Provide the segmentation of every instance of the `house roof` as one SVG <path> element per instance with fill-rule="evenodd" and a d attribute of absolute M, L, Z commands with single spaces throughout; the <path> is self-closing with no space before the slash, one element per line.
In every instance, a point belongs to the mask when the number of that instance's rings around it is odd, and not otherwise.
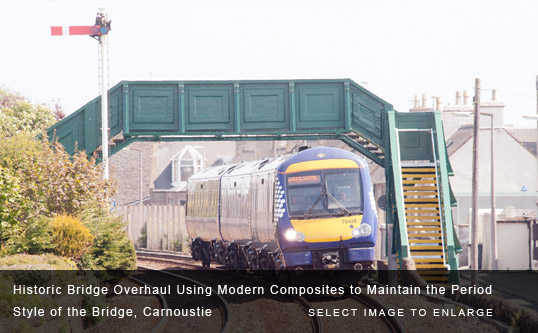
<path fill-rule="evenodd" d="M 537 155 L 537 134 L 535 128 L 510 128 L 505 130 L 536 157 Z"/>
<path fill-rule="evenodd" d="M 449 156 L 451 155 L 467 142 L 467 141 L 471 139 L 473 135 L 473 125 L 461 125 L 446 141 L 447 147 L 447 151 Z"/>
<path fill-rule="evenodd" d="M 529 151 L 535 156 L 537 156 L 536 149 L 536 142 L 537 138 L 536 129 L 520 128 L 503 128 L 503 129 L 520 144 Z M 458 130 L 451 135 L 446 141 L 448 155 L 450 156 L 466 143 L 466 142 L 472 138 L 473 134 L 473 125 L 462 125 Z"/>

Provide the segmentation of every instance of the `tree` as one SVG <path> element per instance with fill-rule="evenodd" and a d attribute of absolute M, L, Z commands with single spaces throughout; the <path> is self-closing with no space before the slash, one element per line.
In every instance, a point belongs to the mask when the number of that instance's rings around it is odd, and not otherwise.
<path fill-rule="evenodd" d="M 19 94 L 8 91 L 0 88 L 0 132 L 5 136 L 12 136 L 18 133 L 25 132 L 33 135 L 37 135 L 50 126 L 55 123 L 55 117 L 52 111 L 46 105 L 36 105 L 31 103 L 24 97 Z"/>
<path fill-rule="evenodd" d="M 18 174 L 21 180 L 21 188 L 23 193 L 34 205 L 35 214 L 49 216 L 59 214 L 65 214 L 76 215 L 83 206 L 92 203 L 103 208 L 107 207 L 114 192 L 114 185 L 109 181 L 103 179 L 101 167 L 97 165 L 94 158 L 88 159 L 84 152 L 78 152 L 71 156 L 67 153 L 59 142 L 49 143 L 45 135 L 38 154 L 28 156 L 23 162 L 23 168 L 18 169 Z"/>
<path fill-rule="evenodd" d="M 8 169 L 4 168 L 0 165 L 0 244 L 10 236 L 11 230 L 16 227 L 20 220 L 20 219 L 25 217 L 27 213 L 27 200 L 22 193 L 19 181 L 19 179 L 12 175 Z"/>

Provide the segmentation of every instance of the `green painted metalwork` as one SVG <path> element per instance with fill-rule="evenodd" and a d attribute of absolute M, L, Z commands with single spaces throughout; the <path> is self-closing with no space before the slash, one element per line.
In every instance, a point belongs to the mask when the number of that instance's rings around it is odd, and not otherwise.
<path fill-rule="evenodd" d="M 399 173 L 401 161 L 410 160 L 433 161 L 432 149 L 434 148 L 440 164 L 443 193 L 443 212 L 447 220 L 445 228 L 449 242 L 449 264 L 453 270 L 457 270 L 457 261 L 454 254 L 458 249 L 457 240 L 454 234 L 450 209 L 450 188 L 448 177 L 452 172 L 448 158 L 439 113 L 400 113 L 393 111 L 393 106 L 349 79 L 332 80 L 201 81 L 122 81 L 109 90 L 110 139 L 122 134 L 124 139 L 115 143 L 111 150 L 112 155 L 134 141 L 199 141 L 232 140 L 236 141 L 271 140 L 337 139 L 342 141 L 385 168 L 387 192 L 387 225 L 393 224 L 393 248 L 389 250 L 403 258 L 408 255 L 407 235 L 403 217 L 403 196 L 398 194 L 402 187 L 401 177 Z M 100 96 L 47 130 L 49 137 L 56 136 L 70 154 L 78 148 L 90 155 L 97 153 L 101 140 Z M 425 132 L 402 132 L 398 134 L 395 129 L 434 129 L 437 144 L 432 148 L 431 136 Z"/>
<path fill-rule="evenodd" d="M 442 123 L 440 112 L 400 113 L 389 110 L 388 118 L 390 145 L 386 150 L 385 167 L 390 172 L 386 173 L 387 179 L 387 192 L 391 198 L 388 202 L 387 211 L 394 211 L 393 216 L 387 216 L 387 220 L 393 222 L 393 246 L 392 253 L 397 253 L 400 259 L 408 257 L 409 244 L 405 221 L 403 186 L 401 179 L 401 168 L 402 162 L 413 163 L 432 162 L 437 164 L 440 193 L 440 207 L 442 219 L 444 236 L 446 240 L 444 244 L 446 251 L 446 262 L 450 266 L 449 281 L 458 282 L 458 263 L 456 255 L 461 249 L 454 231 L 451 208 L 452 204 L 451 197 L 451 190 L 449 180 L 449 173 L 451 169 L 446 148 Z M 432 139 L 430 131 L 433 131 L 433 144 Z"/>
<path fill-rule="evenodd" d="M 451 270 L 457 271 L 458 267 L 458 261 L 456 255 L 456 243 L 458 243 L 457 238 L 454 233 L 454 228 L 451 207 L 451 193 L 448 170 L 449 160 L 446 151 L 446 147 L 440 111 L 435 111 L 434 115 L 436 142 L 436 148 L 440 166 L 447 166 L 445 167 L 440 167 L 440 184 L 441 188 L 443 217 L 446 241 L 447 255 L 447 262 Z"/>
<path fill-rule="evenodd" d="M 177 136 L 182 135 L 190 137 L 204 136 L 216 139 L 229 135 L 239 136 L 235 140 L 250 140 L 252 135 L 265 135 L 290 139 L 297 135 L 317 133 L 331 133 L 336 136 L 348 133 L 355 135 L 353 139 L 346 139 L 354 146 L 372 145 L 382 152 L 385 146 L 386 113 L 392 106 L 349 79 L 335 80 L 285 80 L 249 81 L 123 81 L 109 90 L 110 139 L 122 133 L 125 138 L 135 138 L 149 135 L 157 137 Z M 75 152 L 75 146 L 91 155 L 99 148 L 101 140 L 100 96 L 48 130 L 49 138 L 55 134 L 70 153 Z M 362 149 L 378 164 L 384 165 L 382 154 L 372 154 L 370 150 Z M 362 143 L 353 142 L 359 134 Z"/>
<path fill-rule="evenodd" d="M 391 165 L 390 169 L 392 173 L 390 174 L 391 184 L 394 189 L 391 193 L 394 199 L 393 203 L 395 205 L 391 210 L 396 212 L 393 216 L 393 244 L 397 246 L 397 250 L 393 252 L 397 253 L 399 258 L 402 259 L 409 256 L 409 248 L 407 232 L 407 228 L 405 224 L 405 215 L 403 189 L 401 174 L 401 163 L 402 159 L 400 154 L 401 150 L 398 146 L 398 133 L 396 130 L 398 127 L 395 111 L 389 111 L 388 116 L 390 144 L 390 157 Z"/>

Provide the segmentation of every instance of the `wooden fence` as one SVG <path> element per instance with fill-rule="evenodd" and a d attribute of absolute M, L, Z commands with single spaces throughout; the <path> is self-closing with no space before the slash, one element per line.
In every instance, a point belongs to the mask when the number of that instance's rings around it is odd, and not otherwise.
<path fill-rule="evenodd" d="M 149 205 L 137 206 L 126 206 L 118 207 L 114 210 L 117 215 L 123 216 L 127 224 L 127 232 L 130 240 L 132 240 L 136 247 L 142 248 L 145 242 L 147 249 L 181 251 L 187 251 L 186 245 L 188 240 L 186 235 L 185 218 L 185 207 L 178 205 Z"/>

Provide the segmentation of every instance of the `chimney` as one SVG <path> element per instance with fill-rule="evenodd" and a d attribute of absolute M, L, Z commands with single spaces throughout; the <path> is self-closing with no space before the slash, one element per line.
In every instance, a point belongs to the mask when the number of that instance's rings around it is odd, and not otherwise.
<path fill-rule="evenodd" d="M 464 90 L 463 94 L 464 104 L 465 105 L 470 105 L 469 100 L 469 94 L 467 90 Z"/>
<path fill-rule="evenodd" d="M 455 105 L 461 105 L 461 91 L 456 91 L 456 98 Z"/>
<path fill-rule="evenodd" d="M 418 109 L 420 106 L 420 99 L 418 95 L 415 95 L 414 98 L 414 109 Z"/>
<path fill-rule="evenodd" d="M 423 93 L 422 96 L 422 108 L 427 108 L 427 105 L 428 97 L 426 93 Z"/>
<path fill-rule="evenodd" d="M 442 110 L 442 101 L 441 97 L 436 97 L 436 109 L 434 110 Z"/>
<path fill-rule="evenodd" d="M 496 101 L 497 99 L 497 91 L 498 90 L 494 89 L 492 91 L 492 101 Z"/>

